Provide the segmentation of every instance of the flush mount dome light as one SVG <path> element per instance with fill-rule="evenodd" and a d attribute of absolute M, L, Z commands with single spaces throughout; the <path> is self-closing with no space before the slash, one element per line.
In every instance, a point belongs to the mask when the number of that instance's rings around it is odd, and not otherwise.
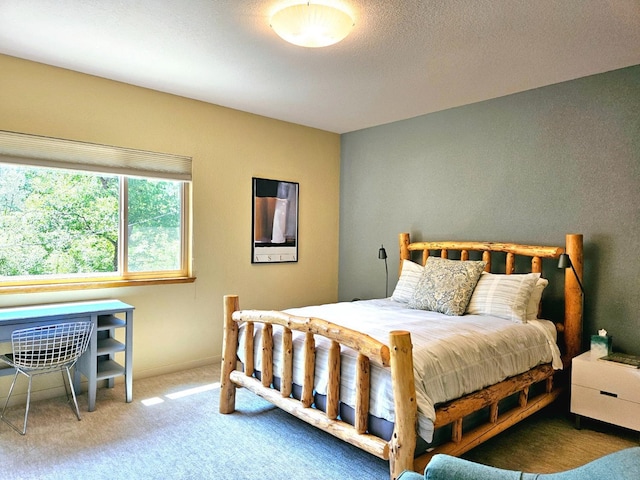
<path fill-rule="evenodd" d="M 353 20 L 349 14 L 334 6 L 306 3 L 287 6 L 275 12 L 271 18 L 271 26 L 278 35 L 286 41 L 299 46 L 315 48 L 328 46 L 339 42 L 347 36 L 354 24 Z"/>

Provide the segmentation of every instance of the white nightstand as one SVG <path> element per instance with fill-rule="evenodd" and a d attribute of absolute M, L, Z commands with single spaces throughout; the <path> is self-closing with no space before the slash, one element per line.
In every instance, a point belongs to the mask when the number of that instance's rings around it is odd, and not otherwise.
<path fill-rule="evenodd" d="M 634 430 L 640 431 L 640 369 L 630 367 L 602 360 L 592 359 L 589 351 L 572 359 L 571 392 L 571 412 L 577 415 L 576 419 L 578 427 L 580 415 L 588 417 Z"/>

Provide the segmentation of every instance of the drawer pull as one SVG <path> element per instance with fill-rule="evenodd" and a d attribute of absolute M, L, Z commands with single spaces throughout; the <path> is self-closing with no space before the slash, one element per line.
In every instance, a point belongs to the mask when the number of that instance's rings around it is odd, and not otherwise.
<path fill-rule="evenodd" d="M 604 391 L 600 391 L 600 394 L 616 398 L 618 397 L 618 395 L 614 393 Z"/>

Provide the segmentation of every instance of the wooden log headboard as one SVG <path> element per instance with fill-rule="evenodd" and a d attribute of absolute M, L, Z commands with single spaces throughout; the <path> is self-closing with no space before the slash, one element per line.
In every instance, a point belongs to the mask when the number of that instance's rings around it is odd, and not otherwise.
<path fill-rule="evenodd" d="M 424 265 L 431 251 L 439 251 L 441 257 L 448 258 L 450 251 L 457 251 L 460 255 L 460 260 L 468 260 L 470 251 L 481 252 L 482 258 L 487 264 L 485 271 L 492 272 L 492 254 L 496 252 L 506 253 L 505 269 L 503 273 L 510 274 L 515 273 L 516 257 L 529 257 L 531 265 L 530 272 L 542 273 L 542 258 L 557 259 L 564 253 L 568 254 L 579 278 L 582 280 L 583 268 L 583 236 L 579 234 L 566 234 L 565 247 L 538 246 L 509 243 L 485 242 L 472 242 L 440 241 L 411 243 L 409 233 L 400 233 L 399 237 L 400 257 L 399 273 L 404 259 L 411 260 L 413 252 L 422 252 L 422 264 Z M 564 321 L 556 324 L 558 331 L 563 334 L 564 340 L 563 362 L 565 369 L 569 366 L 572 358 L 581 352 L 582 338 L 583 294 L 575 275 L 571 269 L 567 269 L 565 273 L 564 292 L 565 307 L 564 312 Z"/>

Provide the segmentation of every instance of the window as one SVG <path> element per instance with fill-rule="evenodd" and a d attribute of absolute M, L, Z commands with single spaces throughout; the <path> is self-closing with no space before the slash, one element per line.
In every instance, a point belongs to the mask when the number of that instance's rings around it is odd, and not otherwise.
<path fill-rule="evenodd" d="M 0 287 L 64 286 L 68 288 L 74 285 L 115 286 L 136 282 L 192 281 L 190 263 L 190 159 L 146 152 L 4 132 L 0 132 Z"/>
<path fill-rule="evenodd" d="M 182 187 L 181 182 L 130 178 L 126 181 L 128 185 L 127 220 L 127 263 L 129 272 L 162 271 L 179 271 L 181 267 L 181 223 Z"/>

